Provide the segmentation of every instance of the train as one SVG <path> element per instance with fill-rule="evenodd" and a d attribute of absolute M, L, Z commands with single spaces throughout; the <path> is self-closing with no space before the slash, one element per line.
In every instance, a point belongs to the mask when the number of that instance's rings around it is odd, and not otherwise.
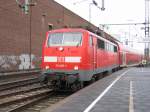
<path fill-rule="evenodd" d="M 75 90 L 79 89 L 83 87 L 85 83 L 92 81 L 98 78 L 101 73 L 108 71 L 114 71 L 120 68 L 121 67 L 126 67 L 130 65 L 139 65 L 141 62 L 143 58 L 143 54 L 134 50 L 128 49 L 119 42 L 119 41 L 107 39 L 100 36 L 94 33 L 82 28 L 61 28 L 63 29 L 58 29 L 52 30 L 47 32 L 45 41 L 44 42 L 42 50 L 42 62 L 41 66 L 42 70 L 41 77 L 41 82 L 48 84 L 52 87 L 56 89 L 70 89 Z"/>

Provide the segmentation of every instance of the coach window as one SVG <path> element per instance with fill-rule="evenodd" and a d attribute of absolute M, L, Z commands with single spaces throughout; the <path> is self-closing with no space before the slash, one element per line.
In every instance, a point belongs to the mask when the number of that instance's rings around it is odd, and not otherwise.
<path fill-rule="evenodd" d="M 112 45 L 110 43 L 109 50 L 110 51 L 111 51 L 111 47 Z"/>
<path fill-rule="evenodd" d="M 106 41 L 105 46 L 105 50 L 109 51 L 108 50 L 108 43 Z"/>
<path fill-rule="evenodd" d="M 117 48 L 118 47 L 114 46 L 114 52 L 117 52 Z"/>
<path fill-rule="evenodd" d="M 97 41 L 98 47 L 98 48 L 105 49 L 105 44 L 103 40 L 98 39 Z"/>
<path fill-rule="evenodd" d="M 114 48 L 112 44 L 111 47 L 111 51 L 114 52 Z"/>
<path fill-rule="evenodd" d="M 90 34 L 89 41 L 89 46 L 93 46 L 93 40 L 91 35 Z"/>
<path fill-rule="evenodd" d="M 110 44 L 110 51 L 113 52 L 112 48 L 114 47 Z"/>
<path fill-rule="evenodd" d="M 108 43 L 104 44 L 106 45 L 106 50 L 109 51 L 110 51 L 110 44 Z"/>

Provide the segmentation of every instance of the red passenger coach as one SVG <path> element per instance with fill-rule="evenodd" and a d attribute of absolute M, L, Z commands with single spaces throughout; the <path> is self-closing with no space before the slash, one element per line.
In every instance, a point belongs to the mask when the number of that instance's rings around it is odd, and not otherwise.
<path fill-rule="evenodd" d="M 136 66 L 141 64 L 142 60 L 144 57 L 143 53 L 137 50 L 127 47 L 123 46 L 122 44 L 118 43 L 119 53 L 119 61 L 120 67 L 121 67 Z"/>
<path fill-rule="evenodd" d="M 52 85 L 56 88 L 80 88 L 84 82 L 90 81 L 92 79 L 96 77 L 99 73 L 111 70 L 116 68 L 119 67 L 119 57 L 118 48 L 117 44 L 114 43 L 86 30 L 82 29 L 76 29 L 67 28 L 63 29 L 60 29 L 54 30 L 47 32 L 46 40 L 43 47 L 42 60 L 42 67 L 43 71 L 42 73 L 43 78 L 42 78 L 45 83 L 51 82 Z"/>

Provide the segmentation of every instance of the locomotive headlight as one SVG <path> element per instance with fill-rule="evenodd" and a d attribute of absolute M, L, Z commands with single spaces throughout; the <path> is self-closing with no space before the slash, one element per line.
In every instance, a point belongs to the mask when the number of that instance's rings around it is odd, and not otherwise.
<path fill-rule="evenodd" d="M 65 49 L 63 47 L 59 47 L 59 51 L 63 51 Z"/>
<path fill-rule="evenodd" d="M 80 68 L 78 66 L 74 66 L 74 70 L 78 70 Z"/>
<path fill-rule="evenodd" d="M 45 69 L 49 69 L 49 66 L 46 66 Z"/>

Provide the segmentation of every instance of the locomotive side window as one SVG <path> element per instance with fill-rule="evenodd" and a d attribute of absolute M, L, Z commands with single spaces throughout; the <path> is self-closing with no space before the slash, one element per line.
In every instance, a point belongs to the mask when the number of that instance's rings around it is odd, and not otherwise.
<path fill-rule="evenodd" d="M 82 33 L 78 32 L 63 32 L 65 33 L 61 32 L 63 33 L 55 33 L 49 34 L 48 41 L 47 43 L 48 47 L 51 46 L 80 46 L 82 42 Z"/>
<path fill-rule="evenodd" d="M 102 40 L 98 39 L 97 42 L 98 48 L 105 49 L 105 42 Z"/>
<path fill-rule="evenodd" d="M 112 43 L 111 45 L 110 43 L 110 51 L 113 52 L 114 52 L 113 47 Z"/>
<path fill-rule="evenodd" d="M 90 34 L 89 41 L 89 46 L 93 46 L 93 40 L 91 35 Z"/>
<path fill-rule="evenodd" d="M 108 51 L 110 51 L 109 48 L 109 43 L 106 42 L 105 45 L 106 45 L 105 49 Z"/>
<path fill-rule="evenodd" d="M 108 45 L 106 41 L 105 44 L 105 50 L 108 50 Z"/>
<path fill-rule="evenodd" d="M 117 48 L 118 47 L 114 46 L 114 52 L 117 52 Z"/>
<path fill-rule="evenodd" d="M 108 51 L 114 52 L 114 49 L 112 44 L 106 42 L 105 45 L 105 49 Z"/>

